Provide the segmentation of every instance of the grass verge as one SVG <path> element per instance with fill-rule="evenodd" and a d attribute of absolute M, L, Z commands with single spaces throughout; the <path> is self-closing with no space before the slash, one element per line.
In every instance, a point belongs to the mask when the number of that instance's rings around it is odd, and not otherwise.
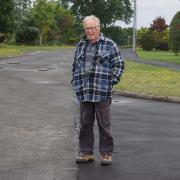
<path fill-rule="evenodd" d="M 125 71 L 123 75 L 120 83 L 115 86 L 114 85 L 114 89 L 124 91 L 135 92 L 133 93 L 148 95 L 159 96 L 180 98 L 180 72 L 175 72 L 171 70 L 165 69 L 167 68 L 155 67 L 150 65 L 146 65 L 140 64 L 130 61 L 126 61 L 126 64 Z"/>
<path fill-rule="evenodd" d="M 177 56 L 173 53 L 169 51 L 154 51 L 156 50 L 150 51 L 145 51 L 139 48 L 137 48 L 137 53 L 140 58 L 144 60 L 157 60 L 167 62 L 176 64 L 180 64 L 180 56 Z"/>
<path fill-rule="evenodd" d="M 18 45 L 20 46 L 14 45 L 10 45 L 0 44 L 0 57 L 4 57 L 15 56 L 21 55 L 27 52 L 36 51 L 47 51 L 56 50 L 64 48 L 70 48 L 73 46 L 30 46 Z"/>

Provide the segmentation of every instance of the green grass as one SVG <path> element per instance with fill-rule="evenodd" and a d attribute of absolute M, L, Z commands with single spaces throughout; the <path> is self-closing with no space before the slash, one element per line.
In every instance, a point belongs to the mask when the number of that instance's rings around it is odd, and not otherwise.
<path fill-rule="evenodd" d="M 148 95 L 160 96 L 169 97 L 176 97 L 180 98 L 180 72 L 176 72 L 164 68 L 156 67 L 149 65 L 138 64 L 134 62 L 128 61 L 126 61 L 126 64 L 125 71 L 122 77 L 121 82 L 114 87 L 114 89 L 124 91 L 135 92 L 133 93 Z"/>
<path fill-rule="evenodd" d="M 169 51 L 154 51 L 156 50 L 150 51 L 145 51 L 139 48 L 137 48 L 137 53 L 140 58 L 146 60 L 158 60 L 162 61 L 167 62 L 178 64 L 180 64 L 180 56 L 177 56 L 173 53 Z"/>
<path fill-rule="evenodd" d="M 18 45 L 20 46 L 14 45 L 8 45 L 0 44 L 0 57 L 4 57 L 15 56 L 21 55 L 27 52 L 36 51 L 47 51 L 56 50 L 64 48 L 69 48 L 73 46 L 30 46 Z"/>

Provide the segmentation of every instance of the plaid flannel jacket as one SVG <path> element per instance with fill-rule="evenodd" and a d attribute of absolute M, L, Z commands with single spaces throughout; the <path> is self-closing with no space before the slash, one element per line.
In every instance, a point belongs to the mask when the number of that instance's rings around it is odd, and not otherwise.
<path fill-rule="evenodd" d="M 89 72 L 85 72 L 85 51 L 88 40 L 87 40 L 85 36 L 77 45 L 72 66 L 72 80 L 71 82 L 77 97 L 80 102 L 99 102 L 106 101 L 108 97 L 111 97 L 112 86 L 118 83 L 123 72 L 124 66 L 124 60 L 116 44 L 111 40 L 107 38 L 106 38 L 101 34 L 100 33 L 100 37 L 97 42 L 97 46 L 94 60 L 91 65 L 90 71 Z"/>

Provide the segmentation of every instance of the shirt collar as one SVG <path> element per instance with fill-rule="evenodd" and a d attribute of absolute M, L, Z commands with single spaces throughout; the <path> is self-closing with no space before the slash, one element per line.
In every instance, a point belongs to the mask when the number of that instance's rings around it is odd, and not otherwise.
<path fill-rule="evenodd" d="M 97 41 L 94 43 L 98 43 L 102 40 L 103 42 L 105 39 L 105 38 L 101 32 Z M 88 43 L 89 41 L 86 35 L 84 37 L 83 35 L 83 40 L 87 41 Z"/>

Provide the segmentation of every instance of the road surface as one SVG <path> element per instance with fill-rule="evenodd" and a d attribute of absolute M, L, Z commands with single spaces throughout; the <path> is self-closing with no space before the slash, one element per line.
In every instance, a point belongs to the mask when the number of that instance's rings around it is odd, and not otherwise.
<path fill-rule="evenodd" d="M 110 166 L 101 166 L 98 150 L 98 136 L 97 125 L 95 122 L 95 133 L 96 137 L 95 148 L 96 161 L 92 163 L 78 166 L 75 162 L 75 158 L 77 150 L 77 118 L 78 120 L 77 108 L 70 83 L 71 75 L 71 66 L 73 53 L 72 49 L 49 52 L 44 52 L 30 53 L 24 56 L 4 59 L 0 61 L 0 180 L 104 180 L 180 180 L 180 174 L 180 105 L 175 103 L 170 103 L 136 99 L 118 96 L 113 96 L 112 109 L 112 132 L 114 137 L 115 145 L 113 156 L 113 164 Z"/>

